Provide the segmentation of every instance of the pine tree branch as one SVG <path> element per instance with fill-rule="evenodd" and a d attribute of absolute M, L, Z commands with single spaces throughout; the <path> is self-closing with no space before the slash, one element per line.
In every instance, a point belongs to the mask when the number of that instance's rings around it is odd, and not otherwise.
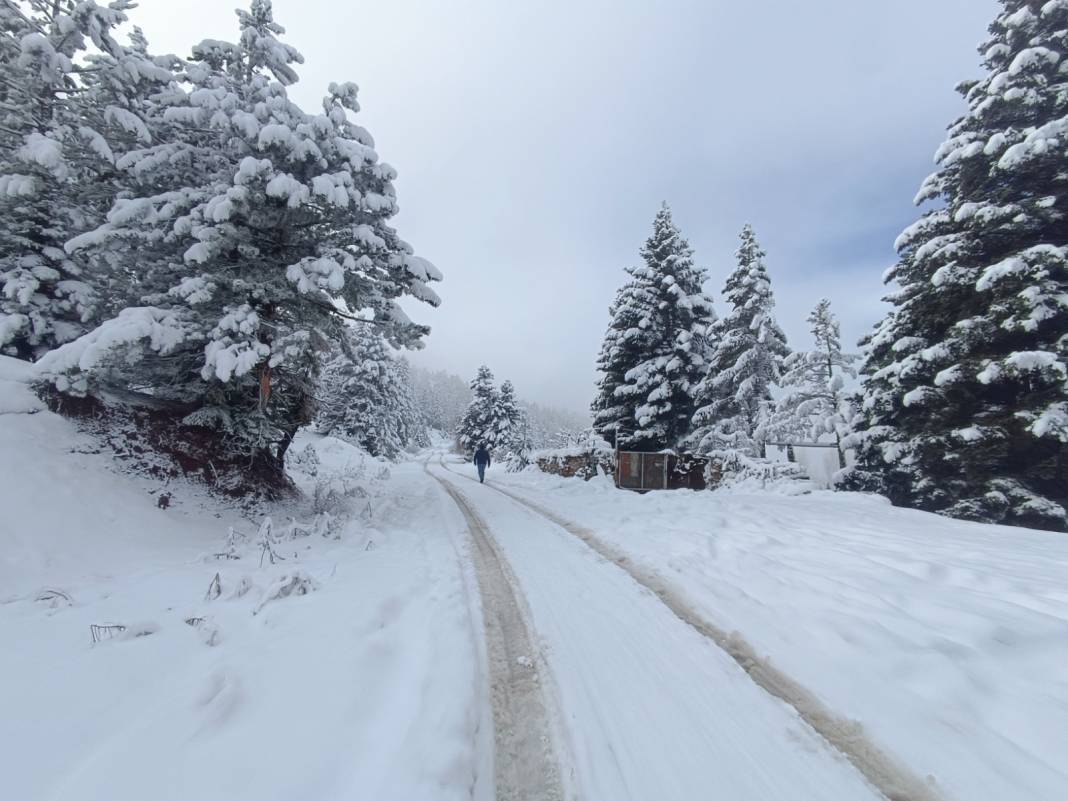
<path fill-rule="evenodd" d="M 369 320 L 365 318 L 360 318 L 343 311 L 330 304 L 305 296 L 304 300 L 322 308 L 327 311 L 348 320 L 382 327 L 384 325 L 383 321 L 375 320 Z"/>

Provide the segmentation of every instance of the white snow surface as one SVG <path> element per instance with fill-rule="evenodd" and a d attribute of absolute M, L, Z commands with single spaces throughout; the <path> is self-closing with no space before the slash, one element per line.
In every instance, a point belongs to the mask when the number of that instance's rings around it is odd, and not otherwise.
<path fill-rule="evenodd" d="M 577 538 L 491 488 L 436 467 L 435 471 L 462 493 L 486 523 L 522 590 L 550 679 L 549 692 L 563 728 L 565 771 L 579 798 L 601 801 L 689 801 L 706 798 L 758 801 L 876 801 L 883 797 L 840 755 L 803 723 L 795 711 L 761 690 L 729 656 L 680 619 L 665 604 L 612 563 L 598 555 Z"/>
<path fill-rule="evenodd" d="M 334 537 L 287 537 L 288 518 L 311 523 L 310 500 L 293 500 L 245 517 L 189 484 L 131 477 L 68 421 L 50 413 L 26 386 L 32 367 L 0 357 L 0 639 L 0 758 L 4 797 L 26 801 L 283 801 L 366 799 L 426 801 L 493 798 L 493 739 L 482 614 L 462 514 L 418 461 L 388 466 L 337 439 L 302 433 L 293 453 L 318 455 L 317 473 L 299 459 L 292 474 L 310 499 L 318 482 L 359 488 Z M 1061 801 L 1068 796 L 1068 676 L 1068 537 L 1040 532 L 969 524 L 891 507 L 870 495 L 730 491 L 630 494 L 608 483 L 491 469 L 486 487 L 431 466 L 469 500 L 505 560 L 537 648 L 515 658 L 539 667 L 568 801 L 684 801 L 711 796 L 739 801 L 868 801 L 880 797 L 851 764 L 804 724 L 793 709 L 764 692 L 719 648 L 682 622 L 650 591 L 566 531 L 493 490 L 496 483 L 585 527 L 659 579 L 719 629 L 734 631 L 836 714 L 860 722 L 867 737 L 932 786 L 943 801 Z M 274 520 L 278 563 L 261 562 L 256 533 L 268 512 Z M 229 527 L 248 538 L 234 546 L 239 559 L 223 559 Z M 127 627 L 93 645 L 91 624 Z M 308 594 L 273 598 L 280 587 L 306 585 Z M 216 572 L 222 588 L 216 599 L 205 596 Z M 155 504 L 161 490 L 173 495 L 167 510 Z"/>
<path fill-rule="evenodd" d="M 337 540 L 313 536 L 280 541 L 276 550 L 286 561 L 260 566 L 255 537 L 261 518 L 244 519 L 187 485 L 174 484 L 172 507 L 159 510 L 151 493 L 161 487 L 121 473 L 65 420 L 44 410 L 22 383 L 29 370 L 4 356 L 0 360 L 0 625 L 0 761 L 4 773 L 1 798 L 23 801 L 133 801 L 355 799 L 491 799 L 481 652 L 477 608 L 472 608 L 456 545 L 464 529 L 417 464 L 401 465 L 365 503 L 371 509 L 346 522 Z M 320 475 L 366 459 L 372 475 L 381 465 L 339 440 L 304 438 L 295 448 L 314 440 L 321 460 Z M 294 575 L 308 577 L 316 591 L 269 601 L 270 591 Z M 238 560 L 219 559 L 230 525 L 249 536 Z M 124 635 L 91 645 L 90 624 L 125 624 Z M 223 591 L 217 600 L 204 600 L 216 571 Z M 301 509 L 276 509 L 275 530 L 283 528 L 287 511 L 299 516 Z M 73 601 L 37 599 L 45 590 L 60 590 Z M 184 620 L 204 617 L 196 628 Z"/>
<path fill-rule="evenodd" d="M 673 587 L 716 627 L 740 632 L 760 655 L 812 692 L 832 711 L 859 722 L 870 738 L 920 776 L 931 777 L 942 798 L 963 801 L 1062 801 L 1068 797 L 1068 598 L 1068 536 L 1032 530 L 975 524 L 893 507 L 877 496 L 821 491 L 800 495 L 722 490 L 713 492 L 673 491 L 641 495 L 616 490 L 605 477 L 588 482 L 543 474 L 532 468 L 519 474 L 491 473 L 490 480 L 582 526 Z"/>

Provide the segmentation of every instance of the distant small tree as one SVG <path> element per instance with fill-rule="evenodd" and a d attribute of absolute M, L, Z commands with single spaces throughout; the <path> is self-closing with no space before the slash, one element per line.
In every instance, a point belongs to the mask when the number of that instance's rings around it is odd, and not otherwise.
<path fill-rule="evenodd" d="M 495 412 L 495 442 L 501 446 L 511 448 L 519 432 L 518 428 L 522 417 L 515 394 L 514 386 L 511 381 L 505 380 L 501 385 L 496 397 Z"/>
<path fill-rule="evenodd" d="M 846 467 L 841 440 L 846 431 L 848 420 L 848 404 L 844 388 L 846 376 L 855 378 L 857 356 L 843 352 L 841 348 L 839 323 L 830 309 L 830 300 L 822 299 L 807 319 L 811 326 L 815 347 L 811 350 L 791 353 L 784 361 L 784 372 L 780 383 L 786 392 L 779 400 L 765 425 L 763 435 L 783 439 L 817 441 L 826 435 L 833 435 L 837 448 L 840 468 Z"/>
<path fill-rule="evenodd" d="M 470 455 L 481 443 L 491 450 L 498 444 L 498 395 L 494 382 L 494 376 L 487 366 L 481 366 L 470 385 L 472 399 L 459 425 L 457 433 L 461 448 Z"/>

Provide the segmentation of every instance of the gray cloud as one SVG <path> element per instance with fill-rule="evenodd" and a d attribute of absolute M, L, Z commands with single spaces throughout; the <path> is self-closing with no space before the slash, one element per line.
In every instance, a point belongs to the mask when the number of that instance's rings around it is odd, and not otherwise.
<path fill-rule="evenodd" d="M 745 220 L 753 223 L 767 251 L 782 324 L 795 346 L 808 344 L 804 317 L 820 296 L 830 296 L 852 341 L 880 317 L 881 273 L 893 260 L 892 240 L 917 215 L 910 202 L 948 123 L 964 109 L 952 86 L 980 71 L 975 47 L 998 9 L 995 0 L 897 0 L 892 4 L 829 0 L 791 2 L 550 0 L 543 2 L 401 0 L 379 3 L 274 0 L 276 16 L 306 58 L 294 95 L 311 108 L 330 80 L 354 80 L 361 86 L 362 122 L 375 136 L 381 156 L 399 169 L 400 233 L 445 273 L 442 309 L 409 306 L 413 316 L 434 326 L 427 348 L 412 360 L 468 376 L 484 361 L 529 399 L 583 410 L 592 393 L 593 363 L 607 318 L 607 305 L 646 236 L 659 201 L 669 200 L 717 294 L 731 265 L 737 232 Z M 236 36 L 231 3 L 214 0 L 144 0 L 135 15 L 157 49 L 184 53 L 200 38 Z"/>

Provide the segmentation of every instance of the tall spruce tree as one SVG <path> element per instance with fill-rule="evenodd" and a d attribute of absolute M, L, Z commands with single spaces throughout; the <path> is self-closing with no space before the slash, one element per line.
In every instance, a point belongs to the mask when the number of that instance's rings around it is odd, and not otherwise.
<path fill-rule="evenodd" d="M 623 392 L 628 371 L 641 360 L 640 354 L 651 349 L 652 332 L 639 327 L 644 289 L 643 285 L 634 280 L 628 280 L 617 292 L 609 311 L 610 319 L 597 361 L 597 368 L 600 374 L 591 408 L 594 430 L 610 443 L 622 442 L 630 432 L 634 431 L 638 398 Z"/>
<path fill-rule="evenodd" d="M 520 434 L 519 427 L 522 417 L 515 394 L 514 386 L 510 380 L 504 380 L 501 385 L 496 397 L 495 423 L 496 427 L 495 439 L 498 445 L 511 449 L 515 438 Z"/>
<path fill-rule="evenodd" d="M 704 271 L 694 265 L 691 248 L 673 221 L 669 207 L 665 202 L 654 219 L 653 232 L 640 251 L 644 264 L 627 270 L 632 279 L 618 293 L 599 362 L 603 375 L 594 408 L 596 431 L 606 438 L 618 436 L 620 445 L 639 450 L 674 449 L 687 434 L 694 409 L 694 391 L 704 373 L 708 330 L 715 319 L 711 299 L 703 292 Z"/>
<path fill-rule="evenodd" d="M 783 361 L 789 353 L 785 336 L 774 318 L 774 300 L 762 250 L 751 226 L 746 223 L 740 235 L 741 244 L 736 254 L 737 266 L 725 282 L 724 295 L 730 305 L 730 311 L 713 326 L 713 346 L 707 374 L 698 389 L 700 407 L 694 417 L 694 428 L 691 439 L 702 452 L 741 450 L 753 456 L 764 456 L 764 445 L 760 430 L 772 399 L 770 387 L 781 379 Z"/>
<path fill-rule="evenodd" d="M 370 135 L 348 117 L 359 111 L 354 84 L 331 85 L 319 113 L 306 113 L 289 98 L 286 87 L 295 82 L 300 53 L 278 40 L 284 29 L 274 21 L 269 0 L 253 0 L 249 11 L 239 11 L 240 39 L 236 44 L 209 39 L 194 48 L 192 61 L 181 65 L 178 84 L 157 98 L 165 134 L 124 155 L 117 164 L 127 183 L 102 226 L 67 243 L 68 253 L 90 252 L 111 263 L 137 267 L 130 279 L 137 302 L 84 336 L 44 357 L 61 391 L 91 393 L 130 388 L 179 414 L 180 425 L 216 429 L 226 454 L 260 474 L 282 476 L 284 454 L 298 428 L 312 419 L 314 389 L 323 353 L 342 337 L 345 318 L 358 310 L 393 344 L 415 346 L 428 329 L 411 322 L 394 301 L 405 294 L 436 305 L 439 300 L 427 284 L 441 277 L 429 263 L 417 258 L 387 222 L 397 211 L 392 169 L 378 161 Z"/>
<path fill-rule="evenodd" d="M 460 422 L 457 433 L 460 445 L 467 453 L 471 453 L 481 445 L 485 445 L 489 450 L 497 446 L 498 418 L 498 393 L 494 383 L 494 376 L 487 366 L 481 366 L 470 385 L 472 399 Z"/>
<path fill-rule="evenodd" d="M 893 502 L 964 518 L 1060 530 L 1068 529 L 1068 224 L 1068 172 L 1064 168 L 1068 145 L 1068 3 L 1002 0 L 1002 11 L 990 27 L 991 39 L 980 47 L 987 77 L 959 85 L 969 111 L 950 127 L 948 138 L 935 155 L 939 169 L 925 181 L 916 202 L 941 201 L 898 239 L 899 261 L 886 278 L 900 287 L 889 298 L 895 308 L 867 339 L 863 401 L 852 438 L 859 460 L 848 485 L 887 493 Z"/>

